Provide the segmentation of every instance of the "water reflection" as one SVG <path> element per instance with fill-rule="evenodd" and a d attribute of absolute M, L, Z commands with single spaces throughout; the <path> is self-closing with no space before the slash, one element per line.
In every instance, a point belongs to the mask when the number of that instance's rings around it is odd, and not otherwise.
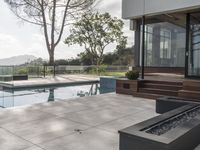
<path fill-rule="evenodd" d="M 55 101 L 54 92 L 55 89 L 54 88 L 50 88 L 49 90 L 49 94 L 48 101 L 49 102 Z"/>
<path fill-rule="evenodd" d="M 14 89 L 16 90 L 10 89 L 5 89 L 2 91 L 0 91 L 0 107 L 6 107 L 4 108 L 11 107 L 27 105 L 30 105 L 35 103 L 39 103 L 50 102 L 60 100 L 66 100 L 72 98 L 88 96 L 96 95 L 100 93 L 100 87 L 98 83 L 94 83 L 94 84 L 85 85 L 73 86 L 66 86 L 52 87 L 34 88 L 26 89 Z"/>
<path fill-rule="evenodd" d="M 97 95 L 98 92 L 100 88 L 99 89 L 99 84 L 92 84 L 90 90 L 87 92 L 83 91 L 79 91 L 77 92 L 77 96 L 82 97 L 88 96 Z"/>

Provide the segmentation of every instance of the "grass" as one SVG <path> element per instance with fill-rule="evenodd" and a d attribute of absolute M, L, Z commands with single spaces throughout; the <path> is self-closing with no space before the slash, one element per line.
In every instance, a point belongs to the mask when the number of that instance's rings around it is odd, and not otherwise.
<path fill-rule="evenodd" d="M 121 77 L 125 76 L 125 73 L 127 72 L 106 72 L 99 74 L 102 76 L 108 76 Z"/>

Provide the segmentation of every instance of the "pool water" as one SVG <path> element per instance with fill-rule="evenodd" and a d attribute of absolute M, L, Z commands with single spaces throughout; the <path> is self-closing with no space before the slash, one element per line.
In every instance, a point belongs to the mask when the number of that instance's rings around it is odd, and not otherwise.
<path fill-rule="evenodd" d="M 25 105 L 29 105 L 37 103 L 41 103 L 54 101 L 65 100 L 73 98 L 88 96 L 102 94 L 101 90 L 103 93 L 113 92 L 109 90 L 106 92 L 106 89 L 101 89 L 99 84 L 98 83 L 94 83 L 94 84 L 81 85 L 69 86 L 61 86 L 33 88 L 27 89 L 5 89 L 2 91 L 0 91 L 0 107 L 4 108 L 21 106 Z"/>

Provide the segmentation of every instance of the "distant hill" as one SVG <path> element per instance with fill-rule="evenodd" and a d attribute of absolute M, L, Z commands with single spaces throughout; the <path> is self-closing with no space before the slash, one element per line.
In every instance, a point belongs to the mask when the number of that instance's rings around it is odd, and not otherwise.
<path fill-rule="evenodd" d="M 16 56 L 8 58 L 0 59 L 0 66 L 5 66 L 16 65 L 20 65 L 25 63 L 30 62 L 37 59 L 38 58 L 32 55 L 18 55 L 20 56 Z"/>

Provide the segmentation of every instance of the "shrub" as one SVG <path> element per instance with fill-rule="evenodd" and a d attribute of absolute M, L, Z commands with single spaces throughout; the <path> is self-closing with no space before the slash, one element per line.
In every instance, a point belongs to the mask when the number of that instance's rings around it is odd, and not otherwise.
<path fill-rule="evenodd" d="M 135 80 L 139 78 L 139 71 L 135 70 L 131 71 L 129 71 L 124 75 L 130 80 Z"/>
<path fill-rule="evenodd" d="M 105 73 L 108 67 L 107 65 L 101 65 L 99 66 L 98 66 L 97 70 L 98 68 L 97 72 L 98 70 L 98 74 L 100 74 L 100 75 Z"/>
<path fill-rule="evenodd" d="M 28 72 L 27 68 L 22 68 L 17 71 L 17 75 L 27 75 L 28 73 Z"/>
<path fill-rule="evenodd" d="M 84 73 L 88 73 L 86 74 L 90 73 L 88 74 L 102 75 L 106 73 L 108 67 L 106 66 L 108 65 L 99 65 L 101 66 L 97 66 L 87 67 L 88 68 L 84 69 Z"/>

